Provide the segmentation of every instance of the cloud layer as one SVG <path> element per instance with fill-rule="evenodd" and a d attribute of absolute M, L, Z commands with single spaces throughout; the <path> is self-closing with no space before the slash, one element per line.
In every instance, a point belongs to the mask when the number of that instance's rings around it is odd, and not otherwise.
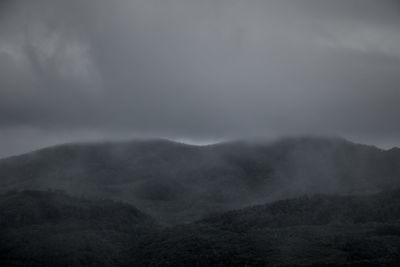
<path fill-rule="evenodd" d="M 0 10 L 0 146 L 9 148 L 2 151 L 0 156 L 17 153 L 43 145 L 80 139 L 152 136 L 198 141 L 258 137 L 267 138 L 298 134 L 339 135 L 358 141 L 388 146 L 400 144 L 400 125 L 397 117 L 400 112 L 400 5 L 399 1 L 351 0 L 252 1 L 226 0 L 137 0 L 133 1 L 79 0 L 2 1 Z"/>

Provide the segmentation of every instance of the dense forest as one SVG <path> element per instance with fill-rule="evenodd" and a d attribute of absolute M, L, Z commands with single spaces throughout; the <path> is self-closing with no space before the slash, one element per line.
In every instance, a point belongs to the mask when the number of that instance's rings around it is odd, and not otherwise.
<path fill-rule="evenodd" d="M 202 218 L 210 213 L 221 212 L 288 198 L 292 198 L 306 194 L 348 194 L 373 193 L 400 187 L 400 149 L 384 150 L 369 146 L 356 144 L 337 138 L 325 138 L 304 137 L 300 138 L 287 138 L 274 142 L 230 142 L 206 146 L 194 146 L 163 140 L 156 140 L 124 142 L 67 144 L 49 148 L 18 156 L 0 160 L 0 193 L 12 190 L 38 190 L 59 189 L 73 195 L 111 199 L 129 203 L 165 224 L 188 223 Z"/>
<path fill-rule="evenodd" d="M 205 146 L 193 146 L 161 140 L 112 143 L 68 144 L 49 148 L 18 156 L 0 160 L 0 266 L 309 266 L 313 265 L 338 266 L 400 265 L 400 149 L 383 150 L 373 147 L 355 144 L 341 139 L 303 138 L 290 138 L 271 143 L 236 142 Z"/>
<path fill-rule="evenodd" d="M 194 267 L 223 266 L 231 267 L 270 266 L 400 266 L 400 0 L 52 0 L 0 0 L 0 267 Z"/>
<path fill-rule="evenodd" d="M 172 226 L 161 226 L 155 220 L 128 204 L 101 199 L 91 200 L 80 197 L 71 197 L 61 192 L 21 191 L 0 195 L 0 260 L 2 266 L 258 266 L 279 265 L 283 266 L 306 265 L 341 265 L 350 264 L 355 266 L 400 264 L 400 190 L 365 196 L 308 196 L 261 205 L 214 215 L 192 223 Z"/>

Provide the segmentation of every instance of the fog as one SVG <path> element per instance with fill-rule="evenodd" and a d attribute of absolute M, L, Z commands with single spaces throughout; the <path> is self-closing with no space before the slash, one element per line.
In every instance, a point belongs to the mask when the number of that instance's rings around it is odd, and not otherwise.
<path fill-rule="evenodd" d="M 214 143 L 222 140 L 256 138 L 275 138 L 288 135 L 301 135 L 305 134 L 339 136 L 358 142 L 373 144 L 386 148 L 399 145 L 400 127 L 398 121 L 400 93 L 400 5 L 398 1 L 346 0 L 256 1 L 127 0 L 109 1 L 18 0 L 0 2 L 0 148 L 0 157 L 21 153 L 41 147 L 65 142 L 104 139 L 125 139 L 141 137 L 161 137 L 197 144 Z"/>

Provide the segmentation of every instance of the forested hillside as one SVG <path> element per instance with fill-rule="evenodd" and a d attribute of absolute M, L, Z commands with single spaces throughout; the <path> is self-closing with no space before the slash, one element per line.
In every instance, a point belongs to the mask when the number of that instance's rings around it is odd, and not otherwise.
<path fill-rule="evenodd" d="M 206 146 L 193 146 L 161 140 L 138 141 L 114 143 L 68 144 L 49 148 L 18 156 L 0 160 L 0 187 L 3 192 L 11 190 L 54 190 L 61 189 L 70 194 L 119 200 L 130 203 L 163 223 L 174 224 L 194 221 L 210 214 L 286 198 L 315 193 L 346 194 L 372 193 L 400 187 L 400 149 L 382 150 L 368 146 L 355 144 L 341 139 L 304 137 L 283 139 L 275 142 L 235 142 Z"/>
<path fill-rule="evenodd" d="M 277 266 L 308 266 L 313 265 L 336 266 L 348 265 L 361 266 L 388 265 L 395 266 L 400 264 L 400 191 L 392 191 L 366 196 L 306 196 L 214 215 L 193 223 L 169 227 L 161 226 L 151 218 L 130 205 L 106 200 L 91 200 L 79 197 L 71 197 L 59 192 L 22 191 L 0 195 L 0 266 Z"/>
<path fill-rule="evenodd" d="M 157 230 L 157 223 L 151 218 L 130 205 L 106 200 L 92 200 L 68 196 L 61 192 L 24 191 L 22 192 L 10 192 L 0 196 L 0 266 L 112 266 L 124 264 L 129 257 L 127 249 L 137 240 L 148 233 Z"/>

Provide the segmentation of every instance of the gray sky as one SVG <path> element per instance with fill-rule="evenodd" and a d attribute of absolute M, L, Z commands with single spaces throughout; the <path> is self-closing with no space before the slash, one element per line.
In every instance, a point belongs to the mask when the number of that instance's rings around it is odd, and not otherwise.
<path fill-rule="evenodd" d="M 274 138 L 287 135 L 309 134 L 342 136 L 351 140 L 385 147 L 400 146 L 400 0 L 275 0 L 271 1 L 251 0 L 85 0 L 2 0 L 0 4 L 0 157 L 20 153 L 40 147 L 70 141 L 77 141 L 142 137 L 162 137 L 197 143 L 205 143 L 238 138 Z"/>

